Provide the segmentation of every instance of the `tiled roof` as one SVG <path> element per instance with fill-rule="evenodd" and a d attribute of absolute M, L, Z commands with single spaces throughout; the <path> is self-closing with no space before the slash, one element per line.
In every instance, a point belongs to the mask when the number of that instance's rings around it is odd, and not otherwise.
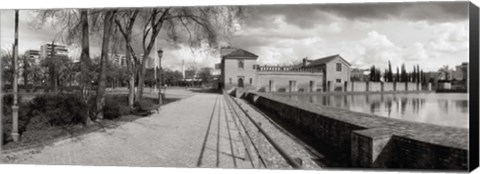
<path fill-rule="evenodd" d="M 310 63 L 306 66 L 308 67 L 311 66 L 315 66 L 325 64 L 329 62 L 338 57 L 339 58 L 343 60 L 348 64 L 350 65 L 350 63 L 343 59 L 340 55 L 336 54 L 336 55 L 329 56 L 322 58 L 321 58 L 314 60 L 306 60 Z"/>
<path fill-rule="evenodd" d="M 228 51 L 230 52 L 222 56 L 224 58 L 254 58 L 254 59 L 258 57 L 258 56 L 252 53 L 242 49 L 234 49 L 236 50 Z"/>

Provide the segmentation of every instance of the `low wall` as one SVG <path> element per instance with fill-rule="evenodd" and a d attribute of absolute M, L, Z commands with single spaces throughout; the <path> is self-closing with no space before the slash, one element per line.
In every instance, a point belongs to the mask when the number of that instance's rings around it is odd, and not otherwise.
<path fill-rule="evenodd" d="M 368 91 L 368 92 L 389 91 L 408 91 L 418 91 L 422 90 L 421 85 L 416 83 L 396 82 L 348 82 L 346 91 L 348 92 L 352 91 L 353 92 L 364 92 Z M 428 90 L 428 87 L 427 89 L 424 90 Z"/>
<path fill-rule="evenodd" d="M 351 167 L 386 168 L 431 169 L 440 169 L 467 170 L 468 138 L 468 129 L 445 127 L 427 124 L 402 121 L 368 114 L 353 112 L 330 107 L 324 107 L 320 106 L 271 95 L 252 93 L 248 92 L 243 96 L 251 103 L 260 109 L 273 114 L 286 121 L 291 123 L 297 128 L 308 132 L 329 149 L 326 150 L 335 152 L 340 155 L 350 157 Z"/>
<path fill-rule="evenodd" d="M 407 83 L 408 91 L 417 91 L 418 90 L 417 85 L 417 83 Z"/>
<path fill-rule="evenodd" d="M 362 92 L 367 91 L 367 82 L 352 82 L 353 88 L 353 90 L 351 91 L 356 92 Z"/>
<path fill-rule="evenodd" d="M 384 84 L 383 91 L 395 91 L 394 88 L 394 83 L 392 82 L 385 82 Z"/>
<path fill-rule="evenodd" d="M 397 82 L 396 85 L 396 91 L 406 91 L 406 87 L 405 83 Z"/>
<path fill-rule="evenodd" d="M 382 82 L 368 82 L 368 89 L 369 87 L 368 91 L 382 91 Z"/>

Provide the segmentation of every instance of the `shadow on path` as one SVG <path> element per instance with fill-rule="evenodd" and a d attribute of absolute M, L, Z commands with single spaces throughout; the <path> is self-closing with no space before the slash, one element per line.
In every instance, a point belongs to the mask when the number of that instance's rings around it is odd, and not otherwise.
<path fill-rule="evenodd" d="M 211 125 L 214 115 L 217 104 L 219 97 L 217 96 L 215 100 L 215 102 L 212 111 L 209 121 L 209 123 L 207 129 L 202 146 L 199 157 L 197 161 L 197 167 L 200 167 L 202 165 L 202 161 L 206 146 L 206 145 L 208 138 L 209 132 L 210 134 Z"/>

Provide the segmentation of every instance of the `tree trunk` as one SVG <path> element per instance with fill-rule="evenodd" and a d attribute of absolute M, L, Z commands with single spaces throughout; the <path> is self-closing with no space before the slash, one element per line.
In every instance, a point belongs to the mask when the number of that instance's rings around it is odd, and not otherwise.
<path fill-rule="evenodd" d="M 116 11 L 112 10 L 108 10 L 105 15 L 104 22 L 104 30 L 102 43 L 101 60 L 100 65 L 101 67 L 99 76 L 96 100 L 96 109 L 97 113 L 96 115 L 96 119 L 99 120 L 103 119 L 103 108 L 105 104 L 105 100 L 106 92 L 105 94 L 106 82 L 106 71 L 108 60 L 108 51 L 111 32 L 112 29 L 113 17 Z"/>
<path fill-rule="evenodd" d="M 27 68 L 28 70 L 28 64 L 27 57 L 25 56 L 23 56 L 24 60 L 23 61 L 23 71 L 22 75 L 23 75 L 24 88 L 27 89 L 28 81 L 28 73 Z"/>
<path fill-rule="evenodd" d="M 134 70 L 132 57 L 129 45 L 130 41 L 131 43 L 131 39 L 130 37 L 131 31 L 129 31 L 129 34 L 126 39 L 126 52 L 127 68 L 129 77 L 128 86 L 129 90 L 128 99 L 128 104 L 131 109 L 133 109 L 133 107 L 135 99 L 135 79 L 136 71 Z"/>
<path fill-rule="evenodd" d="M 90 87 L 89 79 L 90 81 L 89 74 L 89 68 L 91 64 L 91 60 L 89 54 L 89 34 L 88 17 L 88 13 L 87 9 L 81 9 L 80 12 L 80 20 L 82 28 L 82 38 L 81 42 L 82 44 L 82 48 L 80 60 L 81 66 L 81 71 L 80 84 L 83 102 L 88 105 L 89 91 L 89 85 Z M 87 114 L 85 116 L 85 120 L 84 124 L 87 125 L 91 125 L 92 121 L 90 117 L 91 112 L 90 114 L 87 110 Z"/>
<path fill-rule="evenodd" d="M 142 56 L 142 60 L 141 67 L 139 69 L 138 86 L 136 99 L 139 100 L 141 100 L 142 99 L 144 84 L 146 68 L 146 62 L 150 53 L 151 48 L 150 50 L 148 50 L 144 51 L 144 55 Z"/>

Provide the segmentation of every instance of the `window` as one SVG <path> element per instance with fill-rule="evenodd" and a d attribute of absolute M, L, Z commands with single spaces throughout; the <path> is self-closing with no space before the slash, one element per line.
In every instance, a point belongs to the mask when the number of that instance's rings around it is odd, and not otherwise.
<path fill-rule="evenodd" d="M 256 69 L 256 65 L 253 65 L 252 68 L 255 69 Z"/>
<path fill-rule="evenodd" d="M 341 63 L 337 63 L 336 66 L 336 70 L 339 72 L 343 71 L 342 70 L 342 64 Z"/>
<path fill-rule="evenodd" d="M 341 83 L 341 79 L 336 79 L 337 84 L 338 83 Z"/>
<path fill-rule="evenodd" d="M 250 84 L 254 83 L 253 82 L 252 78 L 250 78 L 249 81 Z"/>
<path fill-rule="evenodd" d="M 239 60 L 238 63 L 238 68 L 244 69 L 242 68 L 244 68 L 244 64 L 243 60 Z"/>
<path fill-rule="evenodd" d="M 296 82 L 295 80 L 290 80 L 289 83 L 289 92 L 296 92 L 297 91 L 297 87 Z"/>
<path fill-rule="evenodd" d="M 232 84 L 232 78 L 229 78 L 229 84 Z"/>

